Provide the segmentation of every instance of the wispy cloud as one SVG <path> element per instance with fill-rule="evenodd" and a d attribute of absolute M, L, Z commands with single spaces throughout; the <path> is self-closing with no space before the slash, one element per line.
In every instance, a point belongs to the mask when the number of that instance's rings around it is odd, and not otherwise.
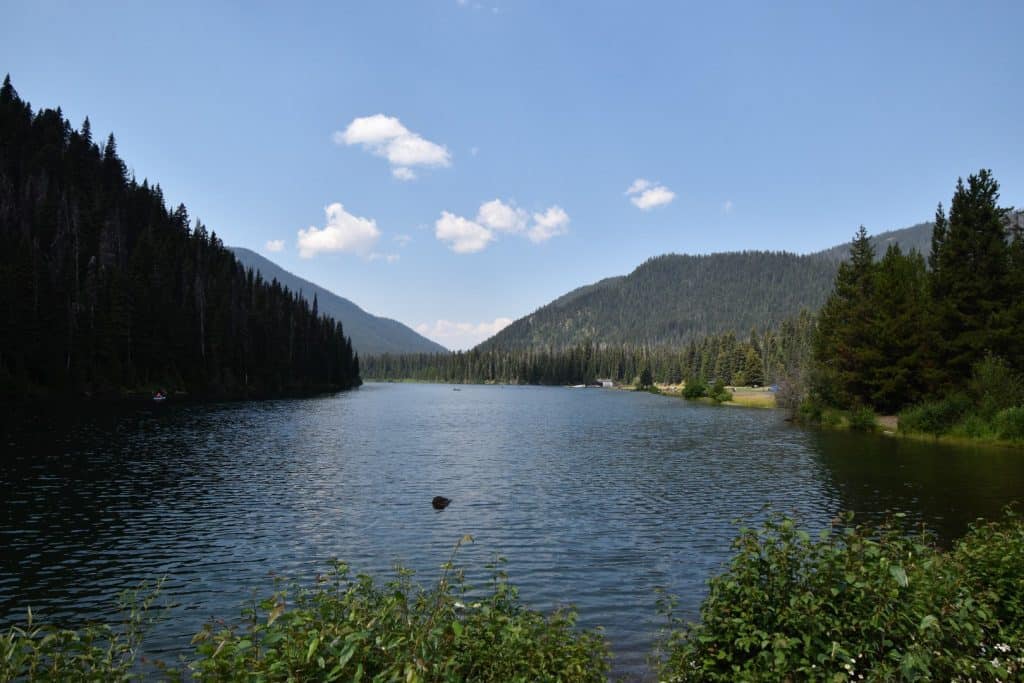
<path fill-rule="evenodd" d="M 403 248 L 409 244 L 413 239 L 411 235 L 405 234 L 399 234 L 393 237 L 392 241 L 396 242 L 400 248 Z"/>
<path fill-rule="evenodd" d="M 453 350 L 461 350 L 471 348 L 500 331 L 513 322 L 511 318 L 499 317 L 492 321 L 476 323 L 439 320 L 432 323 L 421 323 L 415 327 L 417 332 L 432 339 Z"/>
<path fill-rule="evenodd" d="M 726 214 L 731 214 L 734 208 L 733 200 L 726 200 L 722 205 L 722 212 Z"/>
<path fill-rule="evenodd" d="M 475 219 L 470 219 L 444 211 L 435 224 L 435 236 L 440 240 L 449 243 L 449 247 L 457 253 L 475 253 L 483 250 L 501 233 L 522 235 L 535 243 L 542 243 L 553 237 L 567 232 L 570 217 L 560 206 L 554 205 L 543 211 L 531 215 L 513 202 L 506 202 L 496 198 L 481 204 Z"/>
<path fill-rule="evenodd" d="M 265 243 L 264 247 L 265 251 L 272 253 L 277 253 L 283 251 L 285 247 L 285 244 L 284 240 L 277 239 L 279 240 L 269 240 Z"/>
<path fill-rule="evenodd" d="M 647 211 L 657 207 L 666 205 L 672 202 L 676 196 L 674 192 L 663 185 L 643 178 L 637 178 L 627 189 L 625 194 L 630 197 L 630 201 L 641 210 Z"/>
<path fill-rule="evenodd" d="M 307 229 L 298 231 L 298 245 L 300 256 L 308 259 L 322 252 L 342 252 L 353 253 L 367 257 L 381 235 L 375 220 L 356 216 L 347 212 L 341 203 L 336 202 L 325 207 L 326 222 L 323 228 L 311 226 Z"/>
<path fill-rule="evenodd" d="M 392 175 L 397 179 L 405 181 L 413 180 L 417 177 L 413 167 L 447 167 L 451 165 L 451 155 L 446 147 L 431 141 L 410 130 L 396 117 L 390 117 L 383 114 L 376 114 L 371 116 L 355 118 L 343 131 L 337 131 L 331 136 L 336 144 L 349 146 L 359 145 L 377 156 L 387 159 L 392 168 Z"/>

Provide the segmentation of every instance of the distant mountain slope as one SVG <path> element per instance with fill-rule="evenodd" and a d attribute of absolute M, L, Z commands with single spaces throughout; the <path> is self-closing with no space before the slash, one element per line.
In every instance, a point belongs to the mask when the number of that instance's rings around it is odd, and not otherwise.
<path fill-rule="evenodd" d="M 930 222 L 925 222 L 906 228 L 884 232 L 870 238 L 875 250 L 877 257 L 881 257 L 892 243 L 897 243 L 904 252 L 914 249 L 926 257 L 930 254 L 931 240 L 934 223 Z M 810 255 L 829 259 L 838 263 L 846 259 L 849 254 L 850 243 L 847 242 Z"/>
<path fill-rule="evenodd" d="M 328 315 L 342 323 L 345 334 L 350 337 L 354 348 L 361 357 L 386 353 L 425 353 L 448 352 L 444 347 L 424 337 L 398 321 L 369 314 L 352 302 L 289 272 L 262 256 L 248 249 L 240 247 L 228 247 L 245 269 L 253 269 L 261 274 L 265 280 L 276 280 L 294 292 L 300 292 L 305 299 L 311 302 L 316 294 L 320 313 Z"/>
<path fill-rule="evenodd" d="M 651 258 L 627 276 L 613 277 L 574 290 L 516 321 L 480 345 L 480 349 L 546 347 L 559 348 L 589 341 L 608 344 L 679 345 L 692 339 L 732 330 L 740 334 L 774 325 L 806 308 L 814 311 L 822 305 L 831 290 L 838 264 L 847 256 L 848 243 L 812 254 L 800 255 L 784 252 L 746 251 L 699 256 L 672 254 Z M 873 238 L 879 256 L 894 241 L 905 250 L 915 248 L 927 255 L 930 245 L 932 223 L 923 223 L 909 228 L 882 233 Z"/>

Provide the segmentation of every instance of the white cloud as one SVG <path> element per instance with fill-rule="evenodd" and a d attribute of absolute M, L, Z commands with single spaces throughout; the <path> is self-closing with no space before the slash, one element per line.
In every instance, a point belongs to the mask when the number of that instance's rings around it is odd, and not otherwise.
<path fill-rule="evenodd" d="M 298 246 L 301 258 L 311 258 L 321 252 L 348 252 L 366 256 L 382 234 L 377 227 L 375 220 L 356 216 L 345 211 L 341 203 L 333 203 L 325 208 L 326 224 L 322 229 L 311 226 L 307 229 L 298 231 Z"/>
<path fill-rule="evenodd" d="M 455 322 L 441 319 L 433 323 L 422 323 L 416 326 L 416 331 L 432 339 L 453 350 L 469 349 L 495 334 L 513 322 L 511 318 L 503 317 L 498 317 L 494 321 L 477 323 Z"/>
<path fill-rule="evenodd" d="M 395 117 L 389 117 L 382 114 L 377 114 L 372 116 L 355 118 L 343 132 L 339 131 L 334 134 L 335 143 L 350 145 L 358 144 L 367 145 L 373 145 L 384 144 L 392 140 L 406 135 L 410 135 L 410 131 Z"/>
<path fill-rule="evenodd" d="M 629 196 L 632 203 L 642 210 L 647 211 L 671 203 L 675 197 L 675 193 L 663 185 L 655 183 L 643 178 L 638 178 L 630 185 L 625 194 Z"/>
<path fill-rule="evenodd" d="M 493 230 L 512 233 L 525 231 L 528 218 L 526 211 L 511 204 L 505 204 L 499 198 L 484 203 L 480 206 L 477 217 L 477 222 L 486 227 Z"/>
<path fill-rule="evenodd" d="M 393 264 L 400 260 L 400 255 L 396 253 L 387 253 L 387 254 L 375 252 L 367 256 L 367 260 L 372 261 L 382 260 L 389 264 Z"/>
<path fill-rule="evenodd" d="M 413 180 L 416 176 L 412 166 L 447 167 L 451 165 L 451 156 L 447 148 L 424 138 L 408 129 L 395 117 L 390 117 L 383 114 L 376 114 L 371 116 L 355 118 L 344 131 L 336 131 L 331 138 L 335 143 L 341 145 L 359 145 L 376 155 L 387 159 L 392 166 L 392 175 L 399 180 Z"/>
<path fill-rule="evenodd" d="M 277 253 L 283 251 L 285 247 L 285 243 L 284 240 L 277 239 L 279 240 L 269 240 L 265 243 L 264 247 L 265 251 L 273 253 Z"/>
<path fill-rule="evenodd" d="M 449 246 L 454 252 L 462 254 L 479 252 L 485 248 L 489 242 L 495 238 L 492 231 L 475 222 L 443 210 L 441 217 L 435 222 L 435 236 L 442 241 L 449 242 Z"/>
<path fill-rule="evenodd" d="M 647 189 L 651 186 L 651 182 L 648 180 L 643 178 L 639 178 L 634 181 L 626 191 L 627 195 L 635 194 L 643 191 Z"/>
<path fill-rule="evenodd" d="M 555 236 L 565 234 L 568 230 L 570 219 L 569 215 L 560 207 L 556 205 L 549 208 L 542 213 L 533 213 L 534 225 L 529 229 L 528 238 L 535 243 L 541 243 Z"/>
<path fill-rule="evenodd" d="M 730 214 L 733 210 L 734 206 L 732 200 L 726 200 L 722 206 L 722 212 L 726 214 Z"/>
<path fill-rule="evenodd" d="M 496 233 L 522 234 L 535 243 L 541 243 L 555 236 L 568 232 L 569 216 L 559 205 L 551 206 L 543 212 L 532 214 L 533 224 L 528 227 L 530 215 L 514 204 L 495 199 L 481 204 L 476 219 L 472 220 L 445 211 L 435 224 L 435 235 L 440 240 L 448 242 L 451 249 L 457 253 L 473 253 L 481 251 L 492 241 L 496 240 Z"/>
<path fill-rule="evenodd" d="M 413 239 L 410 235 L 406 234 L 397 234 L 392 239 L 400 248 L 404 248 Z"/>

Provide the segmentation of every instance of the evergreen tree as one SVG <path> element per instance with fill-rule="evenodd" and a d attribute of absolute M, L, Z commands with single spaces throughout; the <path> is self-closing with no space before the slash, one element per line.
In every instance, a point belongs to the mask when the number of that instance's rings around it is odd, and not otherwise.
<path fill-rule="evenodd" d="M 867 378 L 867 369 L 878 360 L 873 335 L 874 316 L 871 304 L 874 287 L 874 249 L 862 225 L 851 244 L 849 261 L 840 265 L 833 291 L 820 313 L 815 345 L 816 366 L 814 383 L 815 389 L 827 402 L 837 405 L 849 405 L 864 400 L 870 393 Z"/>
<path fill-rule="evenodd" d="M 764 384 L 763 361 L 761 355 L 756 348 L 752 345 L 747 348 L 745 356 L 744 372 L 745 384 L 751 386 L 761 386 Z"/>
<path fill-rule="evenodd" d="M 932 261 L 931 287 L 937 332 L 942 342 L 940 353 L 945 372 L 944 384 L 949 385 L 969 375 L 971 366 L 989 352 L 1005 354 L 1011 344 L 1012 331 L 1002 314 L 1011 303 L 1009 285 L 1010 257 L 1005 224 L 1007 210 L 998 207 L 999 186 L 989 170 L 983 169 L 978 174 L 969 176 L 967 184 L 958 179 L 947 222 L 937 215 Z"/>
<path fill-rule="evenodd" d="M 339 324 L 318 315 L 298 296 L 245 270 L 199 220 L 193 233 L 184 204 L 169 212 L 158 185 L 128 179 L 112 133 L 101 151 L 93 142 L 89 118 L 77 132 L 58 110 L 33 110 L 19 99 L 8 77 L 0 91 L 0 311 L 0 395 L 13 398 L 61 393 L 118 395 L 126 389 L 164 388 L 202 395 L 247 396 L 359 386 L 358 362 Z"/>
<path fill-rule="evenodd" d="M 924 258 L 915 252 L 905 256 L 897 245 L 892 245 L 877 266 L 871 306 L 874 313 L 872 336 L 875 351 L 873 364 L 865 369 L 870 394 L 861 398 L 877 410 L 887 413 L 894 413 L 904 406 L 918 401 L 924 394 L 926 387 L 926 369 L 929 351 L 928 316 L 928 286 Z"/>

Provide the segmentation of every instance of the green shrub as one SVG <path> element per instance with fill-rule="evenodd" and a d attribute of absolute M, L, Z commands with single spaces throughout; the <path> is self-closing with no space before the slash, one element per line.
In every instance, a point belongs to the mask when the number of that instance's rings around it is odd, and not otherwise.
<path fill-rule="evenodd" d="M 708 395 L 717 403 L 727 402 L 732 400 L 732 394 L 727 390 L 723 381 L 721 380 L 716 380 L 716 381 L 709 391 Z"/>
<path fill-rule="evenodd" d="M 973 400 L 965 394 L 953 394 L 939 401 L 923 403 L 903 411 L 899 418 L 899 427 L 900 431 L 915 432 L 937 435 L 945 434 L 973 407 Z"/>
<path fill-rule="evenodd" d="M 975 402 L 975 412 L 990 420 L 998 411 L 1024 404 L 1024 380 L 1001 358 L 989 353 L 972 367 L 972 376 L 968 384 L 969 392 Z"/>
<path fill-rule="evenodd" d="M 953 555 L 958 565 L 962 567 L 968 584 L 975 586 L 993 606 L 995 616 L 1002 628 L 1001 642 L 1018 644 L 1018 656 L 1022 655 L 1019 648 L 1024 647 L 1024 554 L 1024 520 L 1015 512 L 1009 509 L 1005 522 L 978 522 L 955 548 Z M 1018 674 L 1024 674 L 1019 667 Z"/>
<path fill-rule="evenodd" d="M 169 680 L 194 679 L 220 681 L 534 681 L 538 680 L 605 681 L 609 668 L 609 650 L 601 632 L 576 630 L 574 610 L 557 610 L 548 616 L 522 606 L 515 589 L 497 567 L 489 591 L 474 594 L 450 560 L 441 579 L 429 590 L 413 585 L 411 571 L 398 569 L 396 579 L 379 586 L 369 576 L 350 577 L 346 564 L 337 563 L 311 586 L 278 580 L 272 596 L 243 611 L 243 622 L 233 626 L 219 622 L 206 625 L 192 640 L 196 653 L 180 662 L 183 672 L 157 665 Z M 133 610 L 126 629 L 94 625 L 78 631 L 41 627 L 13 628 L 0 637 L 0 680 L 105 681 L 145 680 L 134 661 L 141 638 L 144 610 Z"/>
<path fill-rule="evenodd" d="M 998 436 L 990 423 L 983 416 L 976 414 L 968 414 L 948 432 L 955 436 L 960 436 L 972 439 L 978 439 L 995 438 Z"/>
<path fill-rule="evenodd" d="M 999 438 L 1007 440 L 1024 440 L 1024 407 L 1013 407 L 1002 410 L 996 414 L 993 423 L 996 432 Z"/>
<path fill-rule="evenodd" d="M 810 397 L 806 397 L 800 402 L 797 413 L 800 422 L 807 424 L 818 424 L 822 423 L 824 412 L 824 407 L 822 403 Z"/>
<path fill-rule="evenodd" d="M 860 407 L 851 411 L 849 415 L 849 425 L 851 429 L 861 431 L 874 431 L 877 426 L 876 415 L 874 411 L 871 407 Z"/>
<path fill-rule="evenodd" d="M 248 613 L 244 629 L 208 625 L 195 637 L 199 658 L 189 665 L 198 677 L 219 680 L 289 680 L 520 681 L 546 680 L 603 681 L 608 671 L 608 649 L 604 639 L 599 633 L 574 630 L 575 612 L 557 611 L 547 617 L 521 605 L 516 591 L 499 571 L 487 596 L 471 599 L 461 572 L 447 564 L 443 578 L 429 590 L 413 585 L 410 571 L 399 570 L 397 578 L 379 587 L 369 576 L 350 577 L 346 565 L 338 563 L 310 589 L 288 584 Z"/>
<path fill-rule="evenodd" d="M 687 381 L 684 388 L 683 393 L 684 398 L 692 400 L 704 397 L 707 393 L 707 386 L 700 378 L 694 378 Z"/>
<path fill-rule="evenodd" d="M 742 530 L 734 545 L 736 553 L 724 574 L 711 579 L 709 595 L 701 606 L 701 623 L 685 626 L 668 611 L 671 627 L 660 643 L 660 678 L 680 681 L 909 680 L 1018 680 L 1024 660 L 1021 582 L 1024 578 L 1024 525 L 1017 519 L 977 528 L 949 554 L 939 551 L 927 537 L 907 537 L 888 527 L 873 529 L 852 526 L 822 533 L 815 541 L 790 519 L 773 517 L 758 530 Z"/>
<path fill-rule="evenodd" d="M 821 414 L 820 421 L 822 425 L 829 427 L 840 427 L 844 422 L 844 416 L 842 412 L 833 408 L 824 408 Z"/>
<path fill-rule="evenodd" d="M 35 624 L 29 609 L 25 627 L 11 626 L 6 633 L 0 635 L 0 681 L 24 680 L 35 681 L 138 681 L 141 677 L 135 667 L 138 649 L 148 628 L 155 620 L 149 616 L 150 609 L 161 588 L 160 581 L 153 588 L 142 584 L 135 590 L 122 592 L 119 603 L 125 618 L 121 625 L 91 624 L 75 630 Z"/>

